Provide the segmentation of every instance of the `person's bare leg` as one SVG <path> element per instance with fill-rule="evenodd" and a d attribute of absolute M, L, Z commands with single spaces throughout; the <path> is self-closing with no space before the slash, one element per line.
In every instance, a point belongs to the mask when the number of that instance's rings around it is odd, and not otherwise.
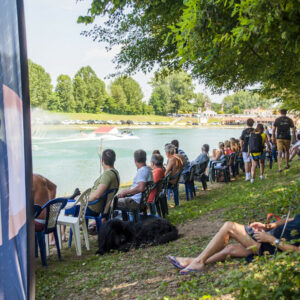
<path fill-rule="evenodd" d="M 245 247 L 240 244 L 232 244 L 234 245 L 229 245 L 219 252 L 210 257 L 206 260 L 206 264 L 211 263 L 219 262 L 220 261 L 224 261 L 228 258 L 230 257 L 233 258 L 241 258 L 246 257 L 254 252 L 250 251 L 252 250 L 247 250 Z"/>
<path fill-rule="evenodd" d="M 296 156 L 297 152 L 297 149 L 293 149 L 291 152 L 290 156 L 289 161 L 293 161 L 291 160 Z"/>
<path fill-rule="evenodd" d="M 245 230 L 244 225 L 232 222 L 226 222 L 219 231 L 209 243 L 205 249 L 198 257 L 194 259 L 194 261 L 187 266 L 186 269 L 195 269 L 200 270 L 204 268 L 206 262 L 210 257 L 224 249 L 227 245 L 230 238 L 232 238 L 237 241 L 246 248 L 250 247 L 259 248 L 259 243 L 255 242 L 252 238 L 249 237 Z M 256 252 L 255 248 L 252 252 Z M 184 272 L 185 268 L 183 271 Z"/>
<path fill-rule="evenodd" d="M 285 156 L 286 168 L 289 168 L 289 149 L 285 148 Z"/>
<path fill-rule="evenodd" d="M 278 168 L 281 172 L 282 168 L 282 151 L 278 150 Z"/>
<path fill-rule="evenodd" d="M 176 259 L 179 264 L 183 267 L 185 268 L 186 267 L 196 258 L 194 257 L 176 257 Z M 169 256 L 174 259 L 175 257 L 176 256 Z"/>
<path fill-rule="evenodd" d="M 251 174 L 251 178 L 254 179 L 255 177 L 256 168 L 258 163 L 256 160 L 252 160 Z"/>
<path fill-rule="evenodd" d="M 265 168 L 264 160 L 260 160 L 260 175 L 264 175 L 264 166 Z"/>

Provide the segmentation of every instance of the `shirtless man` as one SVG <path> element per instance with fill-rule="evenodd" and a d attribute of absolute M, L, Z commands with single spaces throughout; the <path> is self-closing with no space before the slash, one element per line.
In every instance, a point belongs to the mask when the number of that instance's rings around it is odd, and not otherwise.
<path fill-rule="evenodd" d="M 36 204 L 42 207 L 42 206 L 50 200 L 55 198 L 56 194 L 56 185 L 46 178 L 41 175 L 35 174 L 33 174 L 33 190 L 34 204 Z M 46 216 L 46 212 L 45 210 L 41 212 L 41 214 L 34 220 L 35 226 L 35 230 L 39 232 L 43 230 Z M 51 233 L 50 240 L 50 244 L 54 244 L 54 240 L 52 235 Z M 62 237 L 63 239 L 64 241 L 64 237 Z"/>

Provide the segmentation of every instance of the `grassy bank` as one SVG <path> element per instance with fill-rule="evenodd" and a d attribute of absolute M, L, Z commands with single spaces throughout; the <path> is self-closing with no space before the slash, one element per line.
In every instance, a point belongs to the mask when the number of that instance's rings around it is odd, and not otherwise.
<path fill-rule="evenodd" d="M 78 120 L 85 120 L 83 121 L 92 120 L 97 120 L 110 121 L 108 120 L 117 121 L 123 120 L 125 121 L 129 120 L 139 122 L 170 122 L 174 120 L 173 118 L 165 116 L 151 115 L 118 115 L 103 113 L 96 114 L 90 113 L 57 113 L 49 112 L 50 114 L 54 114 L 59 116 L 63 119 Z"/>
<path fill-rule="evenodd" d="M 58 262 L 55 250 L 48 259 L 48 268 L 42 268 L 39 257 L 36 262 L 37 299 L 88 299 L 92 298 L 119 299 L 159 299 L 163 298 L 190 299 L 198 299 L 205 295 L 221 295 L 232 293 L 232 289 L 242 288 L 242 277 L 260 272 L 254 268 L 244 267 L 244 259 L 237 259 L 209 266 L 204 272 L 186 276 L 179 276 L 177 271 L 164 259 L 167 254 L 186 256 L 193 256 L 199 253 L 224 221 L 229 220 L 245 224 L 250 219 L 266 222 L 266 213 L 273 212 L 279 215 L 286 214 L 290 199 L 294 190 L 296 178 L 300 169 L 300 162 L 293 162 L 292 167 L 282 173 L 277 173 L 275 168 L 266 171 L 266 180 L 261 182 L 258 178 L 254 184 L 247 183 L 241 177 L 229 184 L 219 184 L 209 185 L 209 191 L 197 191 L 197 196 L 195 200 L 187 202 L 183 200 L 185 198 L 181 189 L 180 207 L 171 209 L 168 219 L 178 226 L 181 236 L 177 241 L 164 245 L 135 250 L 125 253 L 114 252 L 103 256 L 98 256 L 94 254 L 97 248 L 97 242 L 95 237 L 91 237 L 91 251 L 87 251 L 83 248 L 83 256 L 77 258 L 74 247 L 66 249 L 66 242 L 62 251 L 63 262 Z M 299 187 L 292 214 L 293 216 L 300 207 Z M 299 255 L 294 257 L 293 264 L 299 259 Z M 258 297 L 251 299 L 263 299 Z"/>

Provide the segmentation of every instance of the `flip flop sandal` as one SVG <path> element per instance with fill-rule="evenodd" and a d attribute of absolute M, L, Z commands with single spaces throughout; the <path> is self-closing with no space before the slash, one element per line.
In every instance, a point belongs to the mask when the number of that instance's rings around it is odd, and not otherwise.
<path fill-rule="evenodd" d="M 176 268 L 183 269 L 185 268 L 181 266 L 177 260 L 176 257 L 172 257 L 168 255 L 168 256 L 165 257 L 169 260 L 169 262 L 175 266 Z"/>
<path fill-rule="evenodd" d="M 202 270 L 194 269 L 186 268 L 182 270 L 178 273 L 181 275 L 188 275 L 193 272 L 202 272 Z M 187 270 L 187 272 L 182 271 L 184 270 Z"/>
<path fill-rule="evenodd" d="M 291 167 L 288 165 L 284 167 L 286 168 L 284 169 L 289 169 Z"/>

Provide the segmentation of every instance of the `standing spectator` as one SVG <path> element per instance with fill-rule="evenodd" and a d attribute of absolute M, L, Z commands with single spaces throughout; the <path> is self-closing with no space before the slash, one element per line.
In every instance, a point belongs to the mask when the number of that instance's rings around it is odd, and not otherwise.
<path fill-rule="evenodd" d="M 242 154 L 245 167 L 245 172 L 246 176 L 245 180 L 248 181 L 251 179 L 251 175 L 250 171 L 251 167 L 251 160 L 249 156 L 248 149 L 248 147 L 250 135 L 253 131 L 254 120 L 251 118 L 250 117 L 247 121 L 247 128 L 242 131 L 242 134 L 240 138 L 240 143 L 242 150 Z"/>
<path fill-rule="evenodd" d="M 295 127 L 294 124 L 293 120 L 286 116 L 287 112 L 287 110 L 285 109 L 281 109 L 280 112 L 281 116 L 275 120 L 272 135 L 272 140 L 274 145 L 277 138 L 278 161 L 278 171 L 281 172 L 282 170 L 282 153 L 285 152 L 285 156 L 286 164 L 285 169 L 289 169 L 289 152 L 291 141 L 291 134 L 290 129 L 292 129 L 293 140 L 292 143 L 294 143 L 296 139 Z M 276 135 L 276 140 L 275 137 L 275 133 Z"/>
<path fill-rule="evenodd" d="M 190 162 L 185 152 L 181 149 L 179 149 L 179 144 L 178 140 L 174 140 L 170 142 L 172 143 L 170 144 L 173 144 L 176 148 L 176 153 L 179 155 L 183 156 L 185 163 L 184 161 L 183 172 L 184 172 L 188 171 L 190 167 Z"/>
<path fill-rule="evenodd" d="M 257 127 L 254 132 L 251 133 L 249 140 L 249 153 L 252 160 L 251 173 L 251 183 L 254 183 L 255 174 L 256 168 L 258 165 L 259 162 L 260 164 L 260 179 L 263 180 L 264 178 L 264 166 L 265 156 L 264 145 L 266 144 L 269 150 L 271 149 L 269 142 L 269 138 L 264 132 L 264 128 L 262 124 L 258 124 Z"/>

